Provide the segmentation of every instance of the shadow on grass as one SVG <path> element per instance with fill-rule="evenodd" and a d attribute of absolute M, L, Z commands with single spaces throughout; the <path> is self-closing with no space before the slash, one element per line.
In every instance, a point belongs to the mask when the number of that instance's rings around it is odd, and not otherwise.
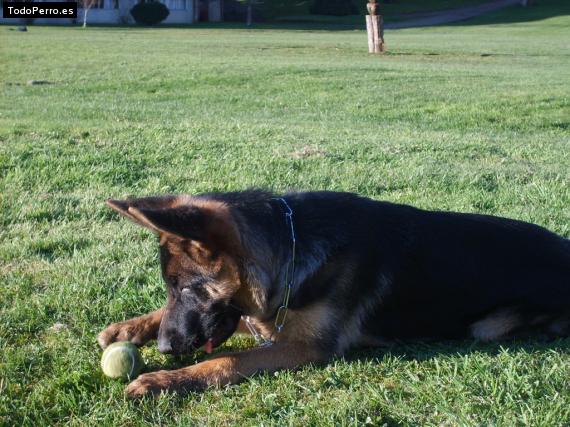
<path fill-rule="evenodd" d="M 535 0 L 535 4 L 527 7 L 517 5 L 494 11 L 471 19 L 440 25 L 449 26 L 461 26 L 507 24 L 520 23 L 542 20 L 560 16 L 570 15 L 570 2 L 563 0 Z M 354 15 L 342 17 L 315 15 L 305 15 L 296 17 L 284 17 L 273 23 L 256 24 L 254 28 L 265 29 L 317 30 L 344 30 L 365 29 L 365 23 L 364 16 Z M 384 14 L 384 22 L 388 25 L 392 23 L 404 23 L 408 20 L 413 20 L 433 14 L 435 12 L 427 12 L 408 15 L 396 15 Z M 450 13 L 452 10 L 441 10 L 441 14 Z"/>
<path fill-rule="evenodd" d="M 570 338 L 563 338 L 551 339 L 536 337 L 531 339 L 516 339 L 485 343 L 476 341 L 455 341 L 402 343 L 382 348 L 364 348 L 352 351 L 344 358 L 348 361 L 361 360 L 377 360 L 387 354 L 406 360 L 415 360 L 419 361 L 428 360 L 440 356 L 465 356 L 474 353 L 480 353 L 495 356 L 505 352 L 511 353 L 522 351 L 528 353 L 555 351 L 561 353 L 570 353 Z"/>
<path fill-rule="evenodd" d="M 365 16 L 353 15 L 342 17 L 338 17 L 315 15 L 303 15 L 296 17 L 285 17 L 277 21 L 255 23 L 249 28 L 242 22 L 224 22 L 220 23 L 204 22 L 189 24 L 176 24 L 156 26 L 144 26 L 134 25 L 128 26 L 109 24 L 90 24 L 85 31 L 101 28 L 119 30 L 144 31 L 162 29 L 205 29 L 222 30 L 226 29 L 250 31 L 264 30 L 321 31 L 344 31 L 365 30 Z M 523 7 L 519 5 L 506 8 L 467 20 L 441 25 L 454 27 L 464 26 L 511 24 L 538 21 L 555 17 L 570 15 L 570 2 L 563 0 L 535 0 L 536 4 L 528 7 Z M 401 16 L 392 17 L 385 14 L 384 18 L 386 23 L 397 22 L 405 22 Z M 15 27 L 15 24 L 1 24 L 0 28 Z M 29 26 L 33 30 L 33 25 Z"/>
<path fill-rule="evenodd" d="M 90 24 L 87 28 L 83 29 L 78 25 L 48 24 L 34 25 L 29 23 L 28 30 L 33 30 L 34 27 L 50 27 L 73 28 L 87 31 L 101 29 L 120 31 L 153 31 L 167 29 L 193 29 L 224 30 L 241 30 L 254 32 L 260 30 L 274 30 L 283 31 L 287 30 L 310 31 L 350 31 L 358 29 L 365 29 L 365 20 L 364 16 L 357 16 L 362 22 L 319 22 L 310 21 L 290 22 L 266 22 L 256 23 L 250 27 L 240 22 L 224 22 L 220 23 L 204 22 L 189 24 L 166 24 L 158 26 L 125 25 L 113 24 Z M 5 23 L 0 23 L 0 29 L 4 29 L 7 31 L 15 31 L 17 24 Z"/>
<path fill-rule="evenodd" d="M 464 21 L 447 24 L 449 26 L 468 26 L 487 25 L 510 24 L 530 22 L 543 20 L 560 16 L 566 16 L 570 15 L 570 2 L 563 0 L 535 0 L 535 4 L 531 6 L 525 7 L 518 5 L 506 8 Z"/>
<path fill-rule="evenodd" d="M 531 339 L 516 339 L 486 343 L 470 340 L 456 341 L 397 343 L 389 347 L 363 348 L 351 351 L 343 357 L 347 362 L 356 361 L 378 361 L 386 355 L 390 355 L 405 360 L 425 361 L 440 356 L 464 356 L 474 353 L 486 354 L 491 356 L 495 356 L 505 352 L 511 353 L 523 351 L 527 353 L 546 352 L 570 353 L 570 337 L 553 339 L 535 337 Z M 152 363 L 147 365 L 146 372 L 150 372 L 163 369 L 169 370 L 183 368 L 206 360 L 211 357 L 200 350 L 193 354 L 168 357 L 164 363 Z M 236 345 L 226 343 L 216 350 L 214 355 L 247 350 L 256 346 L 251 338 L 251 345 L 247 346 L 242 344 Z"/>
<path fill-rule="evenodd" d="M 91 246 L 92 242 L 83 238 L 77 238 L 69 242 L 69 239 L 39 239 L 34 241 L 30 246 L 31 252 L 42 258 L 52 262 L 59 258 L 69 257 L 73 256 L 76 252 Z"/>

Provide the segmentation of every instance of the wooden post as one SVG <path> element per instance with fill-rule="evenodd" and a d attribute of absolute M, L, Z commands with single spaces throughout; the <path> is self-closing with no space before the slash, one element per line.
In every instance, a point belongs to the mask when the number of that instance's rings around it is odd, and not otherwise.
<path fill-rule="evenodd" d="M 369 53 L 380 53 L 384 52 L 385 46 L 384 47 L 383 28 L 383 15 L 366 15 L 366 22 L 368 38 L 368 43 Z"/>
<path fill-rule="evenodd" d="M 385 48 L 384 43 L 383 16 L 381 15 L 377 15 L 378 5 L 377 0 L 370 0 L 366 7 L 370 15 L 366 15 L 366 23 L 368 39 L 368 43 L 369 53 L 373 53 L 378 54 L 384 52 Z"/>

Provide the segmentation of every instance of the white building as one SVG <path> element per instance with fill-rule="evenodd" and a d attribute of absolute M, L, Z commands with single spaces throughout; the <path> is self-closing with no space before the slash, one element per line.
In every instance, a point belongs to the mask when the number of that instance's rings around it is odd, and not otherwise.
<path fill-rule="evenodd" d="M 161 24 L 189 24 L 197 22 L 217 22 L 222 21 L 223 14 L 222 10 L 223 0 L 159 0 L 167 6 L 170 12 L 168 17 Z M 87 16 L 87 24 L 134 24 L 134 20 L 130 14 L 130 10 L 139 0 L 97 0 L 93 6 L 89 9 Z M 36 18 L 33 22 L 37 24 L 79 24 L 83 22 L 84 9 L 78 7 L 77 19 L 64 18 L 60 19 L 54 19 Z M 0 23 L 11 23 L 15 25 L 19 25 L 19 20 L 15 19 L 6 19 L 2 16 Z"/>

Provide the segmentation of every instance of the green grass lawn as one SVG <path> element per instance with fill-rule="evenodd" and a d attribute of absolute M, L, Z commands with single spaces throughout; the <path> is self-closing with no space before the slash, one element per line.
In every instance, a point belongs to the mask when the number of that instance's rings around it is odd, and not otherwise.
<path fill-rule="evenodd" d="M 384 425 L 568 425 L 570 421 L 570 339 L 551 342 L 525 341 L 488 345 L 465 342 L 401 346 L 390 351 L 372 350 L 352 353 L 325 366 L 309 366 L 295 372 L 259 375 L 234 387 L 134 403 L 125 398 L 123 384 L 103 378 L 95 336 L 106 324 L 157 309 L 165 299 L 154 236 L 116 216 L 103 205 L 106 198 L 171 192 L 192 193 L 262 187 L 277 189 L 321 189 L 355 191 L 370 197 L 432 208 L 495 214 L 535 222 L 570 238 L 570 5 L 544 1 L 532 9 L 513 8 L 466 25 L 386 32 L 387 55 L 368 56 L 364 31 L 203 28 L 180 29 L 32 27 L 27 34 L 0 27 L 0 421 L 0 425 L 205 425 Z M 203 358 L 203 354 L 176 359 L 159 354 L 153 345 L 142 350 L 150 369 L 181 366 Z M 219 351 L 253 346 L 251 340 L 232 338 Z M 45 79 L 53 84 L 27 86 L 30 79 Z"/>

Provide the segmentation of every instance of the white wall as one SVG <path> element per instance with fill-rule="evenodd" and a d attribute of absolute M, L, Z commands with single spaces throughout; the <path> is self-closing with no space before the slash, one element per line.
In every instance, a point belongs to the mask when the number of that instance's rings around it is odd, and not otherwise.
<path fill-rule="evenodd" d="M 134 5 L 136 0 L 119 0 L 119 8 L 113 10 L 111 1 L 109 0 L 104 3 L 107 8 L 99 9 L 89 9 L 87 17 L 87 24 L 134 24 L 134 21 L 129 11 Z M 190 24 L 195 22 L 195 1 L 191 0 L 186 0 L 186 9 L 182 10 L 170 10 L 170 14 L 162 24 Z M 83 9 L 78 7 L 77 18 L 75 19 L 69 18 L 53 19 L 38 18 L 34 20 L 34 24 L 44 25 L 47 24 L 57 24 L 68 25 L 77 23 L 79 26 L 83 21 Z M 220 5 L 222 0 L 214 0 L 209 2 L 209 17 L 210 21 L 217 22 L 222 20 Z M 16 26 L 20 24 L 20 21 L 16 19 L 6 19 L 0 16 L 0 23 L 12 24 Z"/>
<path fill-rule="evenodd" d="M 88 11 L 87 16 L 87 24 L 117 24 L 121 23 L 119 9 L 93 9 L 93 8 Z M 84 10 L 78 8 L 77 19 L 77 23 L 82 23 L 84 15 Z"/>
<path fill-rule="evenodd" d="M 160 24 L 184 24 L 193 23 L 193 14 L 192 1 L 187 2 L 187 10 L 170 10 L 169 16 Z"/>

